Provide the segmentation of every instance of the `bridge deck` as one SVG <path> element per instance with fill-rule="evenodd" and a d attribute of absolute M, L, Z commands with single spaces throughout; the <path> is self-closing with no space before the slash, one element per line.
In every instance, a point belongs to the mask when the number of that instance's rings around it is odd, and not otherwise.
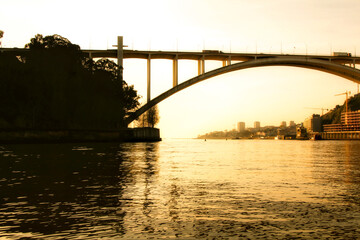
<path fill-rule="evenodd" d="M 188 52 L 166 51 L 158 51 L 136 50 L 127 50 L 123 49 L 124 58 L 128 58 L 149 59 L 149 55 L 151 59 L 167 59 L 171 60 L 176 58 L 180 60 L 208 60 L 225 61 L 229 60 L 234 61 L 245 61 L 263 58 L 288 57 L 299 57 L 315 59 L 331 61 L 341 64 L 351 64 L 356 63 L 360 61 L 360 57 L 341 57 L 337 56 L 315 55 L 304 55 L 282 54 L 249 53 L 227 53 L 219 51 L 217 52 Z M 90 54 L 93 58 L 102 57 L 117 58 L 117 50 L 107 49 L 109 50 L 81 50 L 84 52 Z"/>
<path fill-rule="evenodd" d="M 175 59 L 184 60 L 208 60 L 225 61 L 229 60 L 234 61 L 247 61 L 251 60 L 264 58 L 289 57 L 308 58 L 321 60 L 332 61 L 339 64 L 354 64 L 360 62 L 360 57 L 352 57 L 317 55 L 305 55 L 283 54 L 276 54 L 254 53 L 227 53 L 215 50 L 211 50 L 203 52 L 189 52 L 167 51 L 158 51 L 136 50 L 131 50 L 123 49 L 123 58 L 152 59 L 167 59 L 171 60 Z M 117 58 L 117 49 L 97 50 L 81 49 L 85 54 L 90 56 L 93 58 Z M 10 52 L 17 55 L 25 55 L 30 49 L 18 48 L 0 48 L 0 53 L 5 52 Z"/>

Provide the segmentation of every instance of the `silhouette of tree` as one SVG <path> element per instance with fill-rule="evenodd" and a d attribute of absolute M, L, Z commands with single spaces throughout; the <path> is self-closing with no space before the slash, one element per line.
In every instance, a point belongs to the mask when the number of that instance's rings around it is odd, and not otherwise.
<path fill-rule="evenodd" d="M 150 127 L 154 128 L 157 123 L 158 123 L 160 119 L 157 105 L 154 106 L 140 116 L 137 120 L 136 122 L 136 126 L 139 127 Z"/>
<path fill-rule="evenodd" d="M 124 116 L 139 105 L 137 91 L 118 77 L 119 69 L 117 64 L 107 59 L 101 59 L 95 62 L 82 53 L 79 46 L 71 43 L 68 39 L 55 35 L 43 37 L 39 33 L 24 46 L 30 50 L 20 61 L 17 57 L 10 54 L 0 53 L 0 70 L 2 77 L 0 81 L 0 128 L 53 129 L 117 129 L 122 127 Z"/>
<path fill-rule="evenodd" d="M 5 31 L 0 30 L 0 39 L 2 38 L 3 38 L 4 32 Z M 0 41 L 0 46 L 1 48 L 2 44 L 1 40 Z"/>
<path fill-rule="evenodd" d="M 138 119 L 136 119 L 135 124 L 136 127 L 147 127 L 147 118 L 146 113 L 142 113 L 144 114 L 140 115 Z"/>
<path fill-rule="evenodd" d="M 149 127 L 155 128 L 153 127 L 158 123 L 160 118 L 159 119 L 158 108 L 156 104 L 155 106 L 149 109 L 146 114 L 147 114 L 147 121 L 149 125 Z"/>
<path fill-rule="evenodd" d="M 72 44 L 68 39 L 56 34 L 54 35 L 44 37 L 40 34 L 38 34 L 33 38 L 31 39 L 29 43 L 25 45 L 25 48 L 34 49 L 60 49 L 64 50 L 65 49 L 80 50 L 79 46 L 75 44 Z"/>

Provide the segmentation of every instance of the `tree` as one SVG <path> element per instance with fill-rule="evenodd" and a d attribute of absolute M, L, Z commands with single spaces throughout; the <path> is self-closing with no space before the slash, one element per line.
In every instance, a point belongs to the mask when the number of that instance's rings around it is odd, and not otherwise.
<path fill-rule="evenodd" d="M 136 124 L 137 127 L 150 127 L 154 128 L 157 123 L 158 123 L 160 119 L 157 105 L 154 106 L 144 113 L 137 119 Z"/>
<path fill-rule="evenodd" d="M 0 54 L 0 71 L 2 75 L 0 82 L 0 126 L 15 128 L 44 129 L 117 129 L 124 126 L 124 117 L 139 105 L 137 93 L 133 86 L 129 86 L 126 82 L 119 78 L 119 68 L 116 63 L 107 59 L 101 59 L 95 62 L 82 53 L 79 46 L 72 43 L 67 39 L 59 35 L 53 35 L 44 37 L 38 33 L 25 47 L 29 49 L 26 55 L 19 61 L 16 56 L 5 54 Z"/>
<path fill-rule="evenodd" d="M 36 34 L 34 38 L 31 39 L 29 43 L 25 45 L 25 48 L 34 49 L 60 49 L 62 50 L 67 49 L 76 50 L 80 50 L 79 46 L 75 44 L 72 44 L 68 39 L 56 34 L 44 37 L 40 34 Z"/>
<path fill-rule="evenodd" d="M 0 30 L 0 39 L 2 38 L 3 38 L 4 32 L 5 31 Z M 1 48 L 2 44 L 1 40 L 0 41 L 0 46 Z"/>
<path fill-rule="evenodd" d="M 147 120 L 149 127 L 150 127 L 154 128 L 157 123 L 158 123 L 160 118 L 158 112 L 158 108 L 156 104 L 155 106 L 154 106 L 148 110 L 146 114 L 147 114 Z"/>

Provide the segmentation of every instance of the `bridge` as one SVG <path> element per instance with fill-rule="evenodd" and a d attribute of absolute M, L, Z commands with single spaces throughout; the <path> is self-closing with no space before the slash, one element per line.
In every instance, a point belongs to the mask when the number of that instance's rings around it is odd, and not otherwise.
<path fill-rule="evenodd" d="M 118 42 L 117 49 L 99 50 L 82 50 L 94 58 L 100 58 L 104 57 L 111 58 L 117 58 L 120 66 L 123 66 L 123 59 L 134 58 L 147 60 L 147 103 L 131 114 L 125 119 L 125 123 L 128 125 L 149 109 L 170 96 L 184 89 L 207 79 L 223 74 L 235 71 L 251 68 L 269 66 L 289 66 L 306 68 L 325 72 L 339 76 L 360 84 L 360 70 L 355 67 L 360 61 L 360 57 L 355 57 L 347 55 L 343 56 L 309 55 L 270 54 L 258 53 L 227 53 L 216 50 L 204 50 L 200 52 L 159 51 L 149 51 L 129 50 L 123 49 L 123 41 L 122 37 L 118 37 Z M 151 100 L 150 94 L 151 84 L 151 59 L 167 59 L 173 61 L 173 87 Z M 198 75 L 182 83 L 178 83 L 178 60 L 193 60 L 198 62 Z M 222 61 L 222 67 L 206 72 L 205 65 L 206 60 Z"/>
<path fill-rule="evenodd" d="M 200 52 L 159 51 L 144 51 L 123 49 L 123 37 L 118 37 L 117 49 L 97 50 L 81 50 L 91 58 L 117 58 L 119 66 L 123 66 L 123 59 L 135 58 L 147 60 L 147 103 L 131 114 L 125 119 L 125 124 L 128 125 L 149 109 L 170 96 L 184 89 L 207 79 L 223 74 L 235 71 L 251 68 L 269 66 L 288 66 L 306 68 L 325 72 L 336 75 L 360 84 L 360 70 L 355 67 L 360 63 L 360 57 L 352 56 L 301 55 L 277 54 L 251 53 L 227 53 L 216 50 L 204 50 Z M 150 95 L 151 85 L 151 59 L 167 59 L 173 61 L 173 87 L 156 97 L 152 99 Z M 182 83 L 178 84 L 178 62 L 181 60 L 193 60 L 198 62 L 198 75 Z M 222 61 L 222 67 L 206 72 L 205 65 L 206 60 Z M 19 51 L 19 54 L 28 49 L 13 49 L 10 51 Z M 124 68 L 120 67 L 120 76 Z"/>

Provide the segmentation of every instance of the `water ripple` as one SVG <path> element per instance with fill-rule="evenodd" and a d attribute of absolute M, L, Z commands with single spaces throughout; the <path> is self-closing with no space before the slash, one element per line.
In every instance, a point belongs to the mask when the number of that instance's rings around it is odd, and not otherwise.
<path fill-rule="evenodd" d="M 94 239 L 175 238 L 186 239 L 257 238 L 287 239 L 291 238 L 314 239 L 339 238 L 354 239 L 360 236 L 358 228 L 360 221 L 360 142 L 340 141 L 227 141 L 169 140 L 158 143 L 128 143 L 13 145 L 0 145 L 0 239 L 63 239 Z"/>

